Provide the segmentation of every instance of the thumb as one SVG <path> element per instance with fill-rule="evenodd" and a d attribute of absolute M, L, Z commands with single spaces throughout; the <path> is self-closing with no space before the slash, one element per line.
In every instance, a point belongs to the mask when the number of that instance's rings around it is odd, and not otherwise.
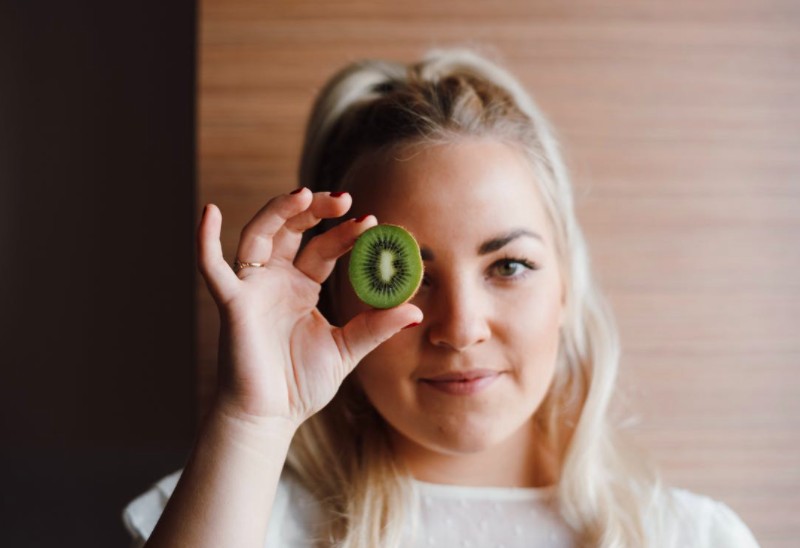
<path fill-rule="evenodd" d="M 397 307 L 383 310 L 373 309 L 360 313 L 339 330 L 340 336 L 336 338 L 343 361 L 346 367 L 346 373 L 350 372 L 365 356 L 379 345 L 404 328 L 413 324 L 422 322 L 423 316 L 422 311 L 416 306 L 409 304 L 404 304 Z"/>

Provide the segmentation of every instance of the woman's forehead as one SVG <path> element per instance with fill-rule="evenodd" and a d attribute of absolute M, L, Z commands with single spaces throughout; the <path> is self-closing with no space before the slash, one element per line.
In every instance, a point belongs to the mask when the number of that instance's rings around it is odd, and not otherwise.
<path fill-rule="evenodd" d="M 546 216 L 536 180 L 527 159 L 516 149 L 496 140 L 469 140 L 450 144 L 419 148 L 411 153 L 392 156 L 382 161 L 374 161 L 360 170 L 350 187 L 354 200 L 353 215 L 375 214 L 380 222 L 402 225 L 424 237 L 440 240 L 458 235 L 462 240 L 467 233 L 476 241 L 484 241 L 517 230 L 527 230 L 548 240 Z"/>

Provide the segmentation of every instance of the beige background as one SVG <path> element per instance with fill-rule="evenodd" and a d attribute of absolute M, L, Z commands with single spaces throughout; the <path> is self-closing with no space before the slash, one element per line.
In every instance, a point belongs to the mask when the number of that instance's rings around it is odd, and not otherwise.
<path fill-rule="evenodd" d="M 341 64 L 369 55 L 410 61 L 431 46 L 476 44 L 501 58 L 521 79 L 559 130 L 578 193 L 579 214 L 589 240 L 596 269 L 617 313 L 623 337 L 622 389 L 628 394 L 626 408 L 637 417 L 635 436 L 653 452 L 670 482 L 723 500 L 741 515 L 764 546 L 795 546 L 800 535 L 800 455 L 798 381 L 800 288 L 800 6 L 797 2 L 762 1 L 592 2 L 481 2 L 476 0 L 428 2 L 204 0 L 200 15 L 199 207 L 213 201 L 223 210 L 223 246 L 232 261 L 241 226 L 273 195 L 293 188 L 305 119 L 316 91 Z M 204 409 L 213 385 L 218 324 L 213 302 L 199 283 L 199 413 Z"/>

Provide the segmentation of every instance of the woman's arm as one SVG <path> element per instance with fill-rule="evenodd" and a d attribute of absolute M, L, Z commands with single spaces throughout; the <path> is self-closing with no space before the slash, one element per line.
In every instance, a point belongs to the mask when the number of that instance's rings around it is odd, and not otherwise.
<path fill-rule="evenodd" d="M 268 521 L 278 482 L 295 428 L 286 420 L 237 416 L 218 401 L 206 417 L 188 462 L 164 512 L 147 544 L 147 548 L 184 546 L 199 547 L 235 546 L 240 547 L 263 547 Z"/>
<path fill-rule="evenodd" d="M 324 218 L 340 217 L 351 207 L 351 197 L 346 194 L 315 193 L 302 189 L 294 193 L 277 197 L 264 206 L 243 230 L 237 255 L 241 260 L 264 264 L 234 273 L 223 258 L 220 237 L 222 217 L 217 207 L 207 206 L 198 230 L 198 264 L 220 313 L 221 324 L 217 397 L 198 435 L 183 473 L 146 547 L 211 547 L 262 548 L 278 483 L 292 437 L 300 424 L 327 404 L 361 358 L 406 325 L 421 321 L 421 311 L 410 303 L 390 310 L 371 310 L 358 315 L 341 328 L 330 325 L 316 308 L 321 283 L 328 277 L 338 259 L 349 250 L 358 236 L 377 222 L 374 217 L 347 221 L 316 237 L 298 254 L 302 233 Z"/>

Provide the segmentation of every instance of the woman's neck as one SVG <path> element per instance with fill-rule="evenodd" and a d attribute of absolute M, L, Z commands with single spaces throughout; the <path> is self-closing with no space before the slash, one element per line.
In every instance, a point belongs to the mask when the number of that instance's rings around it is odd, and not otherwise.
<path fill-rule="evenodd" d="M 541 487 L 553 485 L 557 480 L 557 460 L 537 440 L 532 424 L 528 424 L 501 443 L 481 451 L 465 453 L 446 453 L 420 445 L 390 428 L 390 437 L 394 452 L 405 465 L 413 477 L 418 480 L 431 483 L 474 486 L 511 487 Z"/>

